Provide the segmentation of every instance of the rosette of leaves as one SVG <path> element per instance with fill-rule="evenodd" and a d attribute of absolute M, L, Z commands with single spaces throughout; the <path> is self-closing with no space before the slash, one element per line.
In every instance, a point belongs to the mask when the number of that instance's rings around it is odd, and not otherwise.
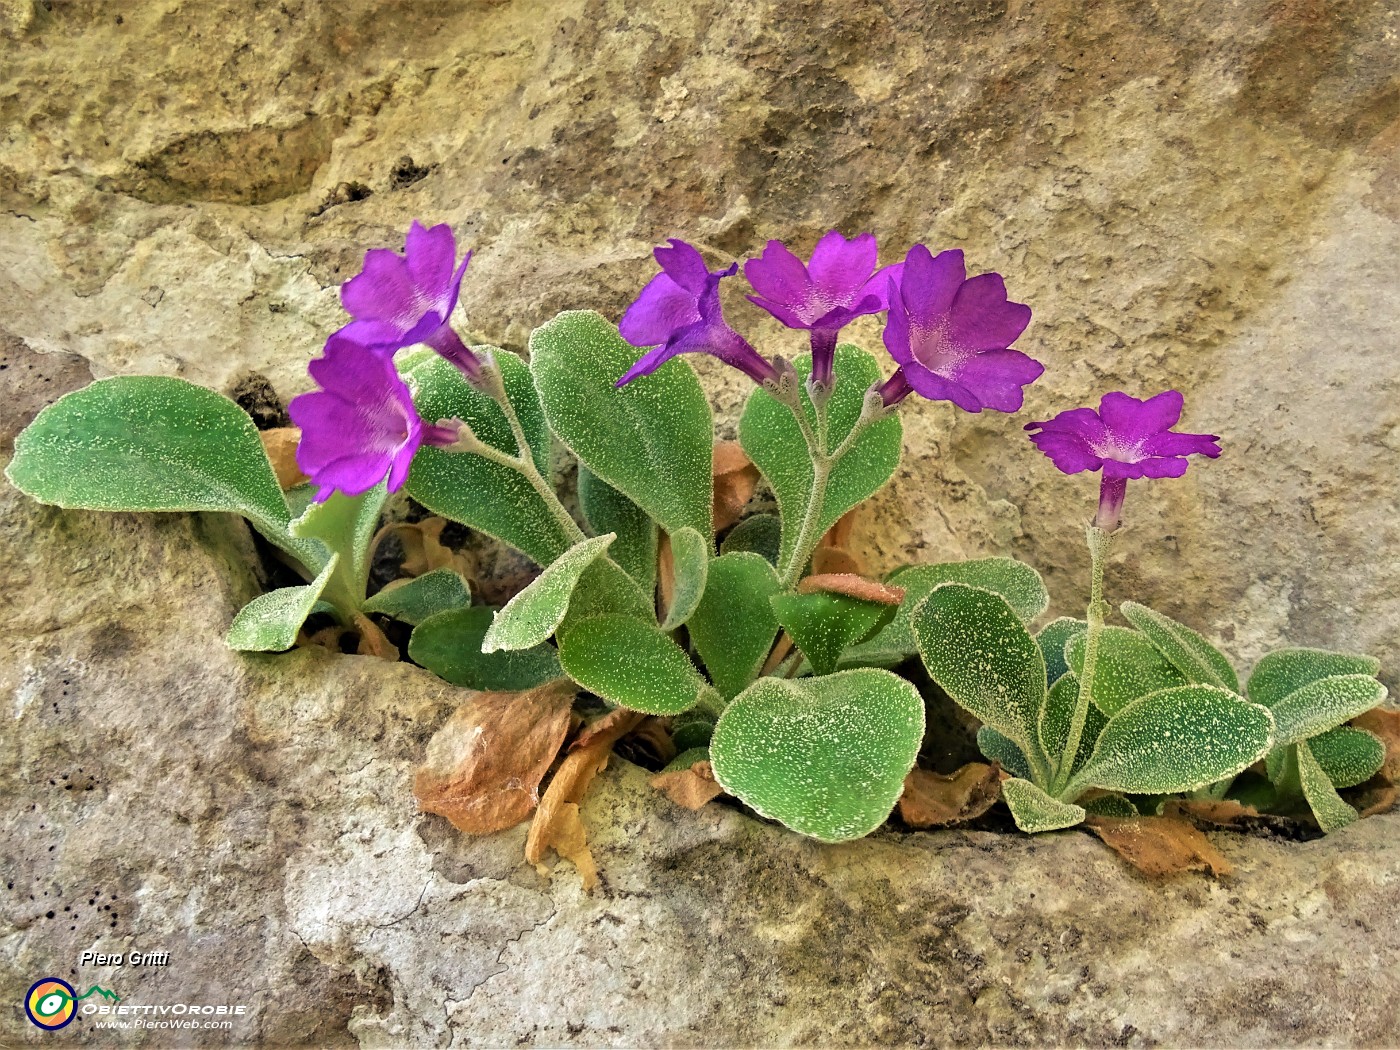
<path fill-rule="evenodd" d="M 938 585 L 913 611 L 909 623 L 930 677 L 957 703 L 984 723 L 977 739 L 984 753 L 1014 775 L 1002 784 L 1003 795 L 1020 829 L 1030 832 L 1048 831 L 1080 824 L 1091 808 L 1118 814 L 1134 812 L 1126 796 L 1186 793 L 1240 772 L 1267 754 L 1273 742 L 1274 719 L 1268 708 L 1240 697 L 1209 647 L 1192 631 L 1151 612 L 1150 632 L 1104 627 L 1095 671 L 1075 744 L 1075 709 L 1081 705 L 1084 634 L 1076 621 L 1054 621 L 1037 640 L 1004 597 L 986 588 L 951 582 Z"/>

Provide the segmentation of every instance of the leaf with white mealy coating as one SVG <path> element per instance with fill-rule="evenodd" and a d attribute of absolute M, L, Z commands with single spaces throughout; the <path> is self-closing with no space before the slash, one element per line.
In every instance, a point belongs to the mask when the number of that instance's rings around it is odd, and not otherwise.
<path fill-rule="evenodd" d="M 676 357 L 654 372 L 618 388 L 615 384 L 643 352 L 627 343 L 612 324 L 593 311 L 566 311 L 535 330 L 530 337 L 531 368 L 550 427 L 588 469 L 630 499 L 671 533 L 688 526 L 707 537 L 712 535 L 712 464 L 713 424 L 708 401 L 690 364 Z"/>
<path fill-rule="evenodd" d="M 470 605 L 470 593 L 466 582 L 453 570 L 444 568 L 431 571 L 394 587 L 383 589 L 366 601 L 362 606 L 363 612 L 387 615 L 411 625 L 417 625 L 440 613 Z"/>
<path fill-rule="evenodd" d="M 1387 695 L 1386 687 L 1368 674 L 1333 676 L 1315 681 L 1286 695 L 1270 706 L 1276 722 L 1276 746 L 1308 739 L 1340 725 L 1380 704 Z"/>
<path fill-rule="evenodd" d="M 1063 829 L 1082 823 L 1087 815 L 1085 809 L 1078 805 L 1063 802 L 1053 798 L 1030 781 L 1017 778 L 1012 778 L 1001 782 L 1002 797 L 1010 810 L 1017 827 L 1024 832 L 1032 834 Z"/>
<path fill-rule="evenodd" d="M 615 537 L 610 533 L 581 541 L 553 562 L 533 581 L 509 601 L 497 614 L 483 640 L 482 652 L 529 649 L 546 640 L 565 618 L 576 586 L 585 570 L 604 553 Z"/>
<path fill-rule="evenodd" d="M 1247 684 L 1247 695 L 1251 701 L 1272 707 L 1289 694 L 1320 679 L 1342 675 L 1377 675 L 1381 662 L 1373 657 L 1307 648 L 1286 648 L 1269 653 L 1260 659 L 1252 671 Z"/>
<path fill-rule="evenodd" d="M 520 471 L 469 452 L 451 451 L 425 445 L 416 452 L 406 486 L 409 495 L 434 513 L 476 529 L 515 547 L 542 566 L 550 564 L 569 548 L 572 537 L 556 517 L 550 503 Z M 515 438 L 503 410 L 490 396 L 470 385 L 458 368 L 436 354 L 408 355 L 400 365 L 421 416 L 430 422 L 454 417 L 467 423 L 478 440 L 512 458 L 518 454 Z M 494 354 L 507 395 L 521 423 L 537 471 L 549 478 L 549 435 L 528 368 L 512 353 L 496 350 Z"/>
<path fill-rule="evenodd" d="M 559 657 L 564 670 L 575 682 L 612 704 L 654 715 L 674 715 L 692 708 L 714 690 L 697 671 L 686 652 L 658 627 L 628 616 L 607 614 L 585 618 L 575 622 L 561 639 Z"/>
<path fill-rule="evenodd" d="M 760 678 L 732 701 L 718 720 L 709 747 L 715 781 L 761 814 L 826 843 L 866 836 L 886 820 L 903 790 L 904 779 L 913 766 L 924 731 L 924 704 L 914 686 L 889 672 L 877 669 L 857 669 L 826 676 L 789 681 L 770 677 Z"/>
<path fill-rule="evenodd" d="M 780 555 L 781 539 L 781 525 L 777 516 L 770 514 L 756 514 L 741 521 L 728 532 L 721 544 L 721 554 L 751 552 L 760 555 L 776 567 Z"/>
<path fill-rule="evenodd" d="M 775 616 L 810 663 L 816 674 L 825 675 L 834 671 L 843 652 L 871 631 L 890 610 L 885 604 L 835 593 L 817 592 L 806 594 L 788 593 L 774 595 L 770 600 Z"/>
<path fill-rule="evenodd" d="M 911 624 L 918 650 L 931 677 L 956 703 L 1018 745 L 1034 770 L 1043 766 L 1038 737 L 1038 720 L 1045 693 L 1045 666 L 1040 650 L 1018 616 L 1002 596 L 988 590 L 959 583 L 940 584 L 912 613 Z"/>
<path fill-rule="evenodd" d="M 418 625 L 410 637 L 408 655 L 414 661 L 452 684 L 479 690 L 511 692 L 527 690 L 561 676 L 563 672 L 553 646 L 546 641 L 528 649 L 487 653 L 481 651 L 482 642 L 494 616 L 494 609 L 481 606 L 451 610 L 432 616 Z"/>
<path fill-rule="evenodd" d="M 723 554 L 711 563 L 703 598 L 688 622 L 689 635 L 713 682 L 726 699 L 730 699 L 747 686 L 757 674 L 772 648 L 779 625 L 769 600 L 781 588 L 772 564 L 756 553 L 742 551 Z"/>
<path fill-rule="evenodd" d="M 1047 685 L 1051 686 L 1070 669 L 1065 656 L 1066 646 L 1073 637 L 1086 631 L 1088 626 L 1083 621 L 1068 617 L 1061 617 L 1044 626 L 1036 635 L 1036 639 L 1046 663 L 1047 673 Z"/>
<path fill-rule="evenodd" d="M 671 606 L 667 611 L 662 627 L 662 631 L 672 631 L 686 623 L 699 605 L 706 587 L 707 574 L 712 552 L 710 539 L 688 526 L 669 535 L 673 569 L 674 589 Z"/>
<path fill-rule="evenodd" d="M 1120 608 L 1124 616 L 1192 683 L 1217 686 L 1235 693 L 1241 692 L 1238 677 L 1226 657 L 1195 631 L 1149 608 L 1133 602 L 1124 602 Z"/>
<path fill-rule="evenodd" d="M 813 463 L 801 430 L 788 407 L 760 388 L 751 393 L 740 421 L 739 436 L 744 450 L 773 488 L 782 521 L 780 566 L 793 559 L 800 526 L 813 485 Z M 832 468 L 816 534 L 823 534 L 847 511 L 879 490 L 897 469 L 902 447 L 902 428 L 897 415 L 890 415 L 871 425 Z M 855 346 L 843 344 L 835 350 L 835 387 L 828 402 L 828 452 L 835 450 L 850 432 L 862 412 L 865 392 L 882 377 L 879 365 L 871 355 Z M 811 428 L 815 428 L 815 415 L 803 384 L 800 397 Z M 802 380 L 810 373 L 810 355 L 803 355 L 794 363 Z"/>
<path fill-rule="evenodd" d="M 618 537 L 610 549 L 610 557 L 631 576 L 645 594 L 650 595 L 654 592 L 656 583 L 658 548 L 658 529 L 654 521 L 637 505 L 580 464 L 577 477 L 579 502 L 585 519 L 594 535 L 613 531 Z"/>
<path fill-rule="evenodd" d="M 1384 743 L 1374 734 L 1364 729 L 1351 726 L 1341 726 L 1311 738 L 1307 742 L 1313 756 L 1335 788 L 1343 789 L 1361 784 L 1379 772 L 1385 761 L 1386 752 Z"/>
<path fill-rule="evenodd" d="M 328 550 L 339 554 L 338 566 L 326 586 L 324 598 L 352 613 L 363 605 L 370 569 L 370 547 L 387 494 L 387 482 L 382 482 L 358 496 L 348 496 L 336 490 L 323 502 L 310 504 L 300 516 L 291 522 L 289 532 L 296 538 L 321 542 Z"/>
<path fill-rule="evenodd" d="M 1111 716 L 1141 696 L 1164 689 L 1187 684 L 1186 677 L 1157 650 L 1144 636 L 1133 630 L 1114 626 L 1104 626 L 1099 634 L 1097 659 L 1091 695 L 1094 704 L 1106 715 Z M 1065 645 L 1065 656 L 1072 673 L 1082 675 L 1087 644 L 1087 632 L 1074 634 Z"/>
<path fill-rule="evenodd" d="M 241 609 L 228 630 L 225 641 L 229 648 L 241 651 L 282 652 L 293 646 L 302 625 L 318 603 L 321 593 L 336 567 L 339 555 L 333 554 L 313 583 L 302 586 L 282 588 L 260 595 Z"/>
<path fill-rule="evenodd" d="M 1296 744 L 1299 778 L 1303 794 L 1321 829 L 1327 833 L 1340 829 L 1355 821 L 1359 815 L 1353 807 L 1341 799 L 1333 785 L 1313 755 L 1306 740 Z"/>
<path fill-rule="evenodd" d="M 1049 690 L 1039 718 L 1038 737 L 1046 753 L 1058 766 L 1068 742 L 1074 711 L 1078 701 L 1079 679 L 1071 672 L 1062 676 Z M 1078 749 L 1072 764 L 1072 770 L 1078 770 L 1093 752 L 1097 739 L 1108 719 L 1104 713 L 1090 703 L 1087 708 Z"/>
<path fill-rule="evenodd" d="M 1274 724 L 1268 709 L 1250 702 L 1227 690 L 1207 685 L 1187 685 L 1159 691 L 1136 700 L 1111 718 L 1100 734 L 1093 754 L 1061 797 L 1072 798 L 1091 786 L 1133 794 L 1166 794 L 1192 790 L 1237 774 L 1265 755 L 1272 744 Z"/>
<path fill-rule="evenodd" d="M 980 752 L 990 761 L 994 761 L 1014 776 L 1029 780 L 1032 775 L 1029 764 L 1020 748 L 1010 739 L 988 726 L 984 725 L 977 730 L 976 739 Z"/>

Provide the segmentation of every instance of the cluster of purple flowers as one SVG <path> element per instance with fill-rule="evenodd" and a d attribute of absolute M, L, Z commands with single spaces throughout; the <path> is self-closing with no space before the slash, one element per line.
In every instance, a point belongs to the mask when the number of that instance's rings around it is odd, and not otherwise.
<path fill-rule="evenodd" d="M 883 407 L 891 409 L 911 394 L 952 403 L 967 412 L 1020 410 L 1026 387 L 1044 373 L 1044 365 L 1012 346 L 1030 322 L 1030 308 L 1009 300 L 1002 276 L 992 272 L 968 278 L 961 250 L 934 252 L 916 243 L 902 261 L 879 268 L 876 238 L 867 232 L 849 240 L 834 230 L 822 237 L 805 263 L 781 242 L 772 241 L 742 268 L 755 294 L 747 297 L 785 326 L 810 333 L 813 394 L 831 390 L 838 333 L 858 317 L 885 312 L 884 343 L 897 368 L 878 390 Z M 353 320 L 333 335 L 309 370 L 321 389 L 294 398 L 288 410 L 303 433 L 297 462 L 318 488 L 318 502 L 336 490 L 359 495 L 387 477 L 391 492 L 404 484 L 414 452 L 423 444 L 449 446 L 459 438 L 455 428 L 422 421 L 392 361 L 398 349 L 425 343 L 460 369 L 469 382 L 482 386 L 483 365 L 449 324 L 471 253 L 458 262 L 451 228 L 412 223 L 402 256 L 381 248 L 367 253 L 362 271 L 343 285 L 340 299 Z M 1182 410 L 1182 394 L 1171 390 L 1142 401 L 1119 391 L 1104 395 L 1098 410 L 1079 408 L 1027 426 L 1032 441 L 1064 472 L 1102 471 L 1098 526 L 1110 531 L 1118 526 L 1127 479 L 1182 476 L 1190 454 L 1220 455 L 1217 437 L 1173 432 Z M 623 314 L 619 329 L 625 340 L 647 350 L 618 382 L 620 387 L 652 372 L 678 353 L 711 354 L 763 385 L 778 385 L 782 372 L 726 322 L 720 303 L 720 283 L 738 272 L 738 263 L 712 272 L 696 247 L 676 238 L 653 253 L 661 269 Z"/>

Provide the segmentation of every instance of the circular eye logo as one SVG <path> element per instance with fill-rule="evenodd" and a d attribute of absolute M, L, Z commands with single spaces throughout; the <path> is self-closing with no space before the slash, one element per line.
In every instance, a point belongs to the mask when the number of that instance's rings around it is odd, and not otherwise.
<path fill-rule="evenodd" d="M 25 999 L 26 1014 L 32 1023 L 45 1030 L 55 1030 L 63 1028 L 73 1020 L 76 1010 L 76 993 L 72 986 L 60 979 L 49 977 L 36 982 L 29 990 Z"/>

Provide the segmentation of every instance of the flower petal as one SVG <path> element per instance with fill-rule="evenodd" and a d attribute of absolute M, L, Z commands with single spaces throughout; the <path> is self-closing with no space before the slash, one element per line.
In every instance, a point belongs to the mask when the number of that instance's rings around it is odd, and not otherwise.
<path fill-rule="evenodd" d="M 696 297 L 702 295 L 711 276 L 700 252 L 687 242 L 672 237 L 669 241 L 670 247 L 657 247 L 653 252 L 655 259 L 665 273 L 678 285 Z"/>
<path fill-rule="evenodd" d="M 443 223 L 426 230 L 416 219 L 412 224 L 406 238 L 405 259 L 406 267 L 420 294 L 441 313 L 448 313 L 443 308 L 454 296 L 453 285 L 456 250 L 454 235 L 449 225 Z"/>
<path fill-rule="evenodd" d="M 900 296 L 908 312 L 911 326 L 928 329 L 936 328 L 952 306 L 958 290 L 965 279 L 965 268 L 962 250 L 957 249 L 947 250 L 934 257 L 926 246 L 917 243 L 909 250 L 900 279 Z"/>
<path fill-rule="evenodd" d="M 984 406 L 981 400 L 968 388 L 929 369 L 912 356 L 910 361 L 902 365 L 902 370 L 910 386 L 923 397 L 929 400 L 946 400 L 971 413 L 979 413 Z"/>
<path fill-rule="evenodd" d="M 873 234 L 863 233 L 848 241 L 838 230 L 831 230 L 820 239 L 815 248 L 806 269 L 812 283 L 828 303 L 850 305 L 859 297 L 861 288 L 870 277 L 878 261 L 878 246 Z"/>
<path fill-rule="evenodd" d="M 1122 444 L 1138 446 L 1151 437 L 1167 431 L 1179 421 L 1183 406 L 1183 396 L 1179 391 L 1169 390 L 1145 400 L 1140 400 L 1122 392 L 1111 392 L 1104 395 L 1100 403 L 1099 414 L 1109 432 Z"/>
<path fill-rule="evenodd" d="M 653 277 L 625 312 L 619 324 L 620 335 L 634 346 L 653 346 L 664 343 L 678 330 L 699 320 L 697 297 L 681 286 L 667 273 L 663 272 Z"/>
<path fill-rule="evenodd" d="M 948 337 L 951 343 L 965 350 L 976 352 L 1007 349 L 1019 337 L 1030 321 L 1031 312 L 1028 306 L 1008 301 L 1004 282 L 1000 274 L 986 273 L 965 281 L 957 291 L 950 310 Z"/>
<path fill-rule="evenodd" d="M 964 359 L 951 370 L 950 379 L 971 391 L 984 407 L 1004 412 L 1015 412 L 1021 408 L 1024 400 L 1024 387 L 1039 378 L 1045 370 L 1042 364 L 1020 351 L 1005 349 L 984 351 Z"/>
<path fill-rule="evenodd" d="M 372 249 L 366 253 L 362 271 L 341 287 L 341 302 L 355 320 L 370 319 L 390 323 L 406 328 L 411 327 L 422 311 L 416 295 L 414 283 L 403 258 L 389 249 Z"/>

